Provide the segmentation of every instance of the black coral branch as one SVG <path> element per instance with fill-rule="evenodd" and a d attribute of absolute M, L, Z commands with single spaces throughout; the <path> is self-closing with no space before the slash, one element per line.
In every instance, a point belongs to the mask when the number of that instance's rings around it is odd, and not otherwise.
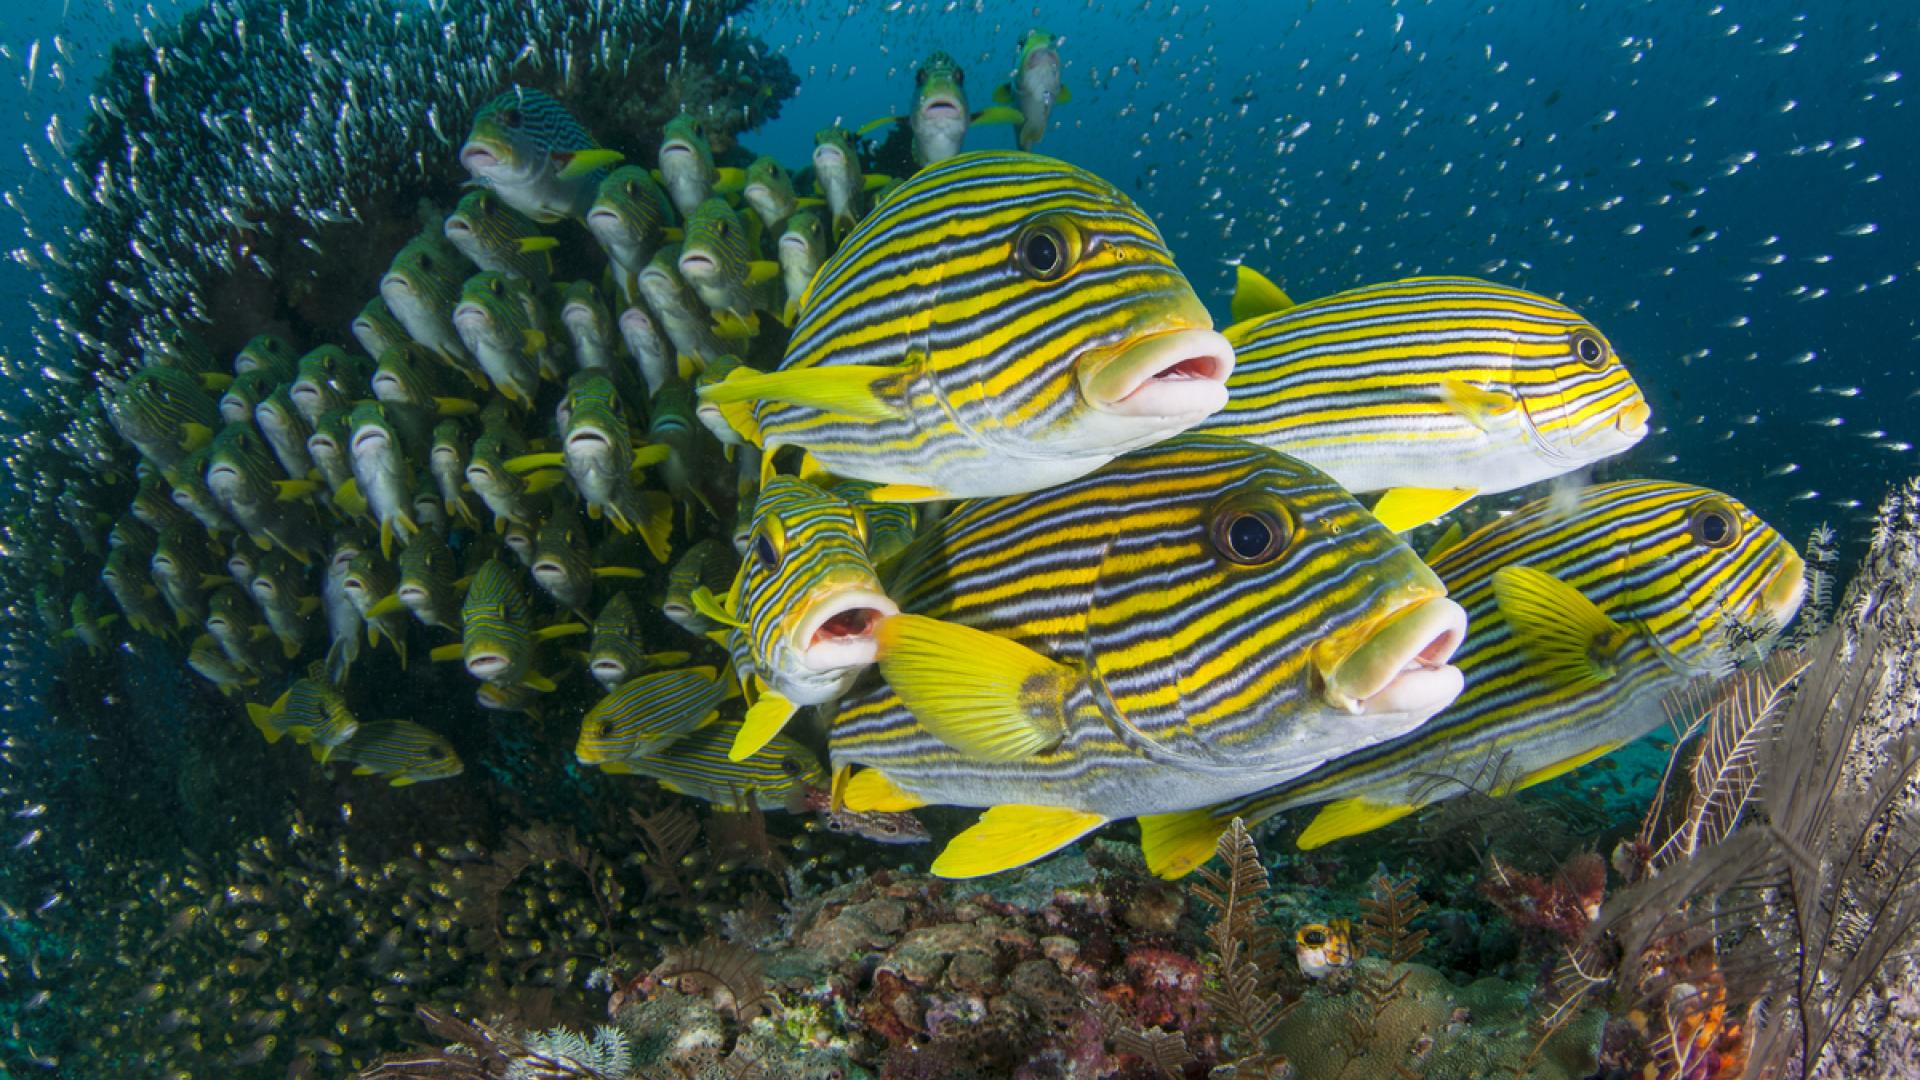
<path fill-rule="evenodd" d="M 1197 897 L 1214 909 L 1217 917 L 1207 933 L 1214 950 L 1218 984 L 1207 988 L 1204 998 L 1235 1035 L 1243 1066 L 1262 1067 L 1270 1061 L 1265 1051 L 1266 1040 L 1290 1009 L 1276 988 L 1281 962 L 1274 928 L 1259 921 L 1270 879 L 1243 821 L 1236 818 L 1219 841 L 1217 851 L 1226 873 L 1203 867 L 1198 872 L 1203 882 L 1195 887 Z"/>
<path fill-rule="evenodd" d="M 653 972 L 655 978 L 686 993 L 721 997 L 720 1005 L 730 1005 L 737 1021 L 744 1023 L 769 1010 L 777 1003 L 765 986 L 763 961 L 755 950 L 716 938 L 710 938 L 694 945 L 671 950 Z"/>

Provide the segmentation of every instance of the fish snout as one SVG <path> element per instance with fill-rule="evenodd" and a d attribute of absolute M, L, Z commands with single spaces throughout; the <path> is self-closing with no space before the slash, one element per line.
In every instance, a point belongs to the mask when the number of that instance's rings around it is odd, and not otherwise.
<path fill-rule="evenodd" d="M 479 176 L 486 171 L 500 167 L 504 163 L 497 147 L 475 140 L 462 145 L 459 157 L 461 163 L 472 175 Z"/>
<path fill-rule="evenodd" d="M 1463 689 L 1463 674 L 1449 662 L 1466 636 L 1467 620 L 1464 608 L 1443 596 L 1432 596 L 1401 607 L 1374 622 L 1360 634 L 1356 644 L 1339 656 L 1336 649 L 1315 649 L 1314 665 L 1328 703 L 1353 715 L 1403 714 L 1430 717 L 1451 703 Z"/>
<path fill-rule="evenodd" d="M 1080 366 L 1080 384 L 1086 399 L 1094 408 L 1107 413 L 1134 417 L 1203 419 L 1224 407 L 1228 397 L 1226 385 L 1235 363 L 1232 347 L 1222 335 L 1210 329 L 1187 328 L 1140 338 L 1108 356 Z"/>
<path fill-rule="evenodd" d="M 1637 400 L 1621 408 L 1615 419 L 1615 427 L 1622 434 L 1632 439 L 1637 440 L 1646 434 L 1651 413 L 1650 407 L 1642 400 Z"/>
<path fill-rule="evenodd" d="M 502 650 L 489 647 L 483 647 L 469 651 L 465 659 L 465 665 L 469 673 L 475 677 L 484 681 L 492 681 L 503 676 L 511 666 L 511 661 Z"/>
<path fill-rule="evenodd" d="M 867 588 L 858 587 L 839 590 L 816 604 L 796 633 L 795 638 L 801 663 L 815 672 L 828 672 L 863 667 L 876 663 L 878 648 L 875 631 L 880 622 L 898 613 L 898 606 L 883 593 Z"/>

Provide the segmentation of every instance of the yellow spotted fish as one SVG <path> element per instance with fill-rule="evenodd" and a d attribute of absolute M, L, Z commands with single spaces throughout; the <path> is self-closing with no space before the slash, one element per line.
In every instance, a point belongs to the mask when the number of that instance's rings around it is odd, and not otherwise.
<path fill-rule="evenodd" d="M 1433 569 L 1468 612 L 1471 630 L 1456 659 L 1466 687 L 1452 707 L 1410 735 L 1363 750 L 1276 788 L 1199 811 L 1141 819 L 1148 864 L 1161 876 L 1178 877 L 1213 855 L 1215 840 L 1235 816 L 1255 824 L 1292 807 L 1326 804 L 1298 839 L 1304 849 L 1380 827 L 1435 801 L 1477 790 L 1503 795 L 1562 774 L 1638 738 L 1666 720 L 1661 699 L 1696 676 L 1725 673 L 1736 644 L 1764 641 L 1794 617 L 1805 591 L 1803 560 L 1785 540 L 1737 501 L 1709 489 L 1657 481 L 1633 481 L 1582 488 L 1569 500 L 1544 498 L 1466 537 L 1433 558 Z"/>

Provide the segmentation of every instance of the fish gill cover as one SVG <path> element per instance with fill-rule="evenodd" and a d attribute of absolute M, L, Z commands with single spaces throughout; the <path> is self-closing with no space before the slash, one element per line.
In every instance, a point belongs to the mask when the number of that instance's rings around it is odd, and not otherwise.
<path fill-rule="evenodd" d="M 0 590 L 8 618 L 0 764 L 0 1074 L 63 1076 L 1203 1076 L 1911 1075 L 1920 1049 L 1896 1020 L 1914 997 L 1913 558 L 1915 449 L 1915 129 L 1904 99 L 1920 17 L 1896 5 L 1626 5 L 1123 3 L 379 0 L 126 5 L 4 11 L 0 62 L 18 67 L 5 293 L 22 299 L 0 325 Z"/>

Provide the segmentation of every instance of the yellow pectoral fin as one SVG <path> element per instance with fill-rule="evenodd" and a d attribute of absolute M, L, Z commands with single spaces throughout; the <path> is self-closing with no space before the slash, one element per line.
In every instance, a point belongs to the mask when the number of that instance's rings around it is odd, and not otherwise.
<path fill-rule="evenodd" d="M 639 493 L 638 499 L 641 517 L 635 525 L 650 553 L 661 563 L 667 563 L 671 556 L 671 538 L 673 526 L 673 500 L 666 492 L 644 491 Z"/>
<path fill-rule="evenodd" d="M 510 472 L 517 474 L 527 474 L 539 469 L 550 469 L 564 465 L 564 454 L 560 452 L 544 452 L 521 455 L 508 459 L 503 466 Z"/>
<path fill-rule="evenodd" d="M 196 376 L 203 388 L 211 392 L 223 392 L 229 388 L 234 380 L 234 376 L 223 372 L 204 372 Z"/>
<path fill-rule="evenodd" d="M 1237 323 L 1284 311 L 1297 305 L 1278 285 L 1254 268 L 1241 264 L 1236 267 L 1236 286 L 1230 309 L 1232 320 Z"/>
<path fill-rule="evenodd" d="M 352 770 L 352 775 L 359 776 L 373 775 L 376 770 L 364 765 L 356 765 Z"/>
<path fill-rule="evenodd" d="M 617 151 L 601 148 L 574 151 L 568 154 L 555 154 L 556 163 L 562 165 L 557 175 L 560 179 L 569 180 L 584 176 L 598 169 L 618 163 L 625 157 Z"/>
<path fill-rule="evenodd" d="M 556 684 L 549 678 L 538 673 L 529 673 L 522 679 L 521 686 L 543 693 L 552 693 L 557 689 Z"/>
<path fill-rule="evenodd" d="M 976 824 L 956 836 L 933 862 L 931 872 L 939 878 L 968 878 L 979 877 L 1022 866 L 1053 853 L 1106 823 L 1101 815 L 1055 807 L 1008 805 L 989 808 Z"/>
<path fill-rule="evenodd" d="M 1500 418 L 1518 408 L 1520 400 L 1512 394 L 1482 387 L 1457 379 L 1447 379 L 1440 384 L 1440 399 L 1457 413 L 1483 431 L 1491 432 L 1500 422 Z"/>
<path fill-rule="evenodd" d="M 866 190 L 870 192 L 887 186 L 895 182 L 893 178 L 882 174 L 871 174 L 863 176 L 863 184 Z"/>
<path fill-rule="evenodd" d="M 298 480 L 273 481 L 277 501 L 292 501 L 307 497 L 321 489 L 323 485 L 311 480 L 302 479 Z"/>
<path fill-rule="evenodd" d="M 256 703 L 247 703 L 246 708 L 249 718 L 258 729 L 269 744 L 277 743 L 284 733 L 271 722 L 273 711 Z"/>
<path fill-rule="evenodd" d="M 1627 643 L 1634 631 L 1614 621 L 1578 590 L 1541 571 L 1529 567 L 1508 566 L 1493 573 L 1493 588 L 1500 613 L 1508 621 L 1513 639 L 1547 672 L 1576 686 L 1594 685 L 1611 677 L 1616 669 L 1611 661 Z"/>
<path fill-rule="evenodd" d="M 745 629 L 747 624 L 728 612 L 707 586 L 702 585 L 695 588 L 690 597 L 696 611 L 714 622 L 736 628 Z"/>
<path fill-rule="evenodd" d="M 751 312 L 742 315 L 731 311 L 722 310 L 713 313 L 713 327 L 716 335 L 726 340 L 738 342 L 750 341 L 759 331 L 759 322 L 757 316 Z"/>
<path fill-rule="evenodd" d="M 738 193 L 744 189 L 746 181 L 746 172 L 738 167 L 720 167 L 715 170 L 716 174 L 713 189 L 716 193 L 727 194 Z"/>
<path fill-rule="evenodd" d="M 1164 879 L 1178 879 L 1207 862 L 1215 854 L 1219 838 L 1228 827 L 1216 819 L 1209 807 L 1187 811 L 1143 816 L 1137 820 L 1142 834 L 1142 851 L 1150 871 Z"/>
<path fill-rule="evenodd" d="M 986 761 L 1014 761 L 1057 747 L 1066 732 L 1064 703 L 1079 674 L 1015 641 L 976 629 L 917 615 L 895 615 L 880 622 L 876 630 L 882 676 L 924 728 L 960 752 Z"/>
<path fill-rule="evenodd" d="M 549 251 L 559 246 L 559 241 L 555 237 L 541 235 L 518 238 L 514 243 L 518 251 L 523 254 L 530 254 L 540 252 Z"/>
<path fill-rule="evenodd" d="M 850 774 L 840 783 L 839 792 L 840 805 L 855 812 L 903 812 L 928 805 L 925 801 L 897 787 L 877 769 L 867 768 Z"/>
<path fill-rule="evenodd" d="M 1009 106 L 1014 105 L 1016 100 L 1012 86 L 1007 83 L 1002 83 L 993 90 L 993 99 L 997 104 Z"/>
<path fill-rule="evenodd" d="M 757 446 L 763 445 L 764 435 L 759 426 L 752 401 L 718 403 L 716 407 L 727 424 L 742 440 Z"/>
<path fill-rule="evenodd" d="M 379 618 L 402 610 L 403 606 L 397 593 L 393 593 L 377 601 L 366 610 L 366 618 L 371 619 Z"/>
<path fill-rule="evenodd" d="M 636 568 L 613 566 L 593 568 L 592 573 L 597 578 L 642 578 L 646 576 L 645 572 Z"/>
<path fill-rule="evenodd" d="M 1415 804 L 1381 804 L 1359 797 L 1336 800 L 1322 808 L 1298 839 L 1297 844 L 1301 850 L 1310 850 L 1335 840 L 1368 832 L 1391 823 L 1419 809 Z"/>
<path fill-rule="evenodd" d="M 434 661 L 442 662 L 464 659 L 464 644 L 457 642 L 439 646 L 432 649 L 429 654 L 429 658 Z"/>
<path fill-rule="evenodd" d="M 779 278 L 781 269 L 777 262 L 762 260 L 756 260 L 749 264 L 748 280 L 750 284 L 756 285 L 775 280 Z"/>
<path fill-rule="evenodd" d="M 211 441 L 213 433 L 209 426 L 193 422 L 182 423 L 180 429 L 181 437 L 180 442 L 181 448 L 189 452 L 197 450 L 207 445 Z"/>
<path fill-rule="evenodd" d="M 971 123 L 981 125 L 1004 124 L 1020 125 L 1025 123 L 1025 116 L 1016 107 L 996 106 L 981 111 L 971 118 Z"/>
<path fill-rule="evenodd" d="M 901 484 L 884 484 L 867 491 L 865 498 L 873 502 L 915 503 L 946 500 L 952 498 L 947 492 L 930 486 Z"/>
<path fill-rule="evenodd" d="M 880 420 L 897 418 L 899 411 L 885 400 L 886 393 L 906 376 L 907 368 L 892 366 L 846 365 L 829 367 L 802 368 L 762 373 L 744 367 L 733 370 L 722 382 L 699 389 L 701 400 L 718 405 L 750 401 L 773 401 L 848 416 Z"/>
<path fill-rule="evenodd" d="M 471 415 L 478 412 L 480 408 L 478 403 L 470 399 L 446 397 L 434 397 L 433 401 L 436 414 L 441 417 L 447 417 Z"/>
<path fill-rule="evenodd" d="M 1062 104 L 1071 103 L 1073 98 L 1069 87 L 1062 85 L 1058 90 L 1053 99 L 1055 104 Z"/>
<path fill-rule="evenodd" d="M 671 448 L 664 444 L 655 443 L 635 447 L 632 453 L 631 469 L 639 469 L 649 467 L 665 461 L 671 454 Z"/>
<path fill-rule="evenodd" d="M 757 753 L 781 731 L 797 710 L 797 706 L 778 693 L 768 692 L 746 711 L 744 720 L 729 750 L 729 760 L 736 762 L 743 761 Z"/>
<path fill-rule="evenodd" d="M 1437 519 L 1470 499 L 1478 492 L 1474 489 L 1393 488 L 1384 493 L 1370 511 L 1376 519 L 1396 533 L 1403 533 Z"/>
<path fill-rule="evenodd" d="M 524 479 L 526 493 L 532 494 L 540 494 L 562 483 L 565 479 L 565 472 L 559 469 L 544 469 L 528 474 Z"/>
<path fill-rule="evenodd" d="M 1449 524 L 1443 532 L 1429 547 L 1422 557 L 1424 561 L 1430 563 L 1457 544 L 1466 533 L 1460 522 L 1456 521 Z"/>
<path fill-rule="evenodd" d="M 579 622 L 569 622 L 551 625 L 534 630 L 530 635 L 531 639 L 535 641 L 548 641 L 563 637 L 579 635 L 589 632 L 589 627 Z"/>
<path fill-rule="evenodd" d="M 872 133 L 897 124 L 901 122 L 902 118 L 893 116 L 883 116 L 867 122 L 855 130 L 855 135 L 864 137 Z"/>

